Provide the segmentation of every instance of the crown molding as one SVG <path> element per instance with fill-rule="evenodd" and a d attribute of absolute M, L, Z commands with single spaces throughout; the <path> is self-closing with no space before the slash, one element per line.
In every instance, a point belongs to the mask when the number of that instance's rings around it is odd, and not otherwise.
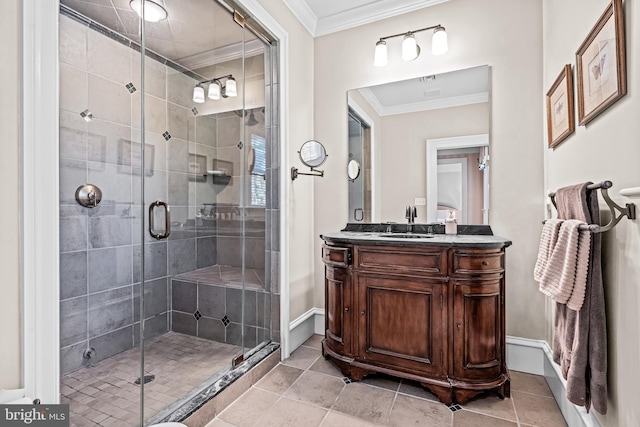
<path fill-rule="evenodd" d="M 383 116 L 431 110 L 488 102 L 489 98 L 488 92 L 452 97 L 420 102 L 388 107 L 383 106 L 369 88 L 362 88 L 358 90 L 380 117 Z"/>
<path fill-rule="evenodd" d="M 379 0 L 373 3 L 368 4 L 350 9 L 324 17 L 318 18 L 305 0 L 282 0 L 285 4 L 313 37 L 318 37 L 402 14 L 449 1 L 450 0 Z"/>
<path fill-rule="evenodd" d="M 316 30 L 318 23 L 318 18 L 309 6 L 305 0 L 282 0 L 286 5 L 303 25 L 312 36 L 316 36 Z"/>
<path fill-rule="evenodd" d="M 264 43 L 257 39 L 244 43 L 240 42 L 207 51 L 183 58 L 177 60 L 181 66 L 191 70 L 197 70 L 209 66 L 218 64 L 245 57 L 252 57 L 263 53 L 265 49 Z"/>

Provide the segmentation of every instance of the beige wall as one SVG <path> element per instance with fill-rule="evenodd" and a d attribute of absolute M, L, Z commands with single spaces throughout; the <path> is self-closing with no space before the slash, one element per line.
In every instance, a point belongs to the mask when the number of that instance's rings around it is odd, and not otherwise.
<path fill-rule="evenodd" d="M 539 339 L 544 338 L 544 300 L 531 277 L 538 245 L 543 198 L 543 153 L 539 145 L 543 137 L 542 102 L 542 3 L 537 0 L 487 0 L 480 2 L 472 0 L 455 0 L 403 15 L 318 38 L 315 44 L 315 137 L 326 145 L 330 157 L 325 167 L 325 177 L 314 181 L 315 222 L 314 226 L 315 304 L 321 308 L 324 304 L 323 281 L 319 234 L 341 229 L 347 221 L 347 111 L 345 96 L 346 90 L 409 78 L 483 65 L 491 66 L 491 202 L 490 222 L 495 233 L 513 239 L 513 245 L 507 251 L 507 334 L 516 336 Z M 436 58 L 429 54 L 429 38 L 424 34 L 416 36 L 424 51 L 419 58 L 411 62 L 402 62 L 399 57 L 400 39 L 388 41 L 389 65 L 383 68 L 375 68 L 372 63 L 375 43 L 380 37 L 437 24 L 445 26 L 449 36 L 449 52 Z"/>
<path fill-rule="evenodd" d="M 416 197 L 426 197 L 426 140 L 429 139 L 489 133 L 489 105 L 484 103 L 402 114 L 383 116 L 381 122 L 381 141 L 379 145 L 381 153 L 380 171 L 381 175 L 381 206 L 382 212 L 381 221 L 405 222 L 405 206 L 413 205 Z M 418 217 L 417 222 L 422 223 L 426 222 L 426 206 L 417 206 Z"/>
<path fill-rule="evenodd" d="M 300 163 L 297 151 L 304 142 L 314 138 L 313 127 L 313 85 L 314 75 L 313 62 L 314 42 L 311 36 L 283 2 L 276 2 L 268 0 L 260 0 L 261 5 L 271 14 L 288 33 L 289 39 L 289 61 L 286 65 L 289 83 L 288 103 L 289 107 L 288 128 L 280 131 L 287 132 L 289 145 L 283 148 L 288 154 L 291 166 L 298 167 L 302 172 L 305 167 Z M 313 203 L 314 199 L 314 182 L 317 178 L 302 176 L 292 182 L 287 179 L 289 186 L 289 243 L 290 263 L 289 267 L 290 305 L 290 319 L 293 320 L 314 307 L 314 280 L 313 276 L 315 235 L 313 227 L 314 219 Z M 284 189 L 281 189 L 281 196 L 284 197 Z"/>
<path fill-rule="evenodd" d="M 640 145 L 637 140 L 640 133 L 640 82 L 637 78 L 639 68 L 637 43 L 640 38 L 640 9 L 632 2 L 626 1 L 625 9 L 628 94 L 591 122 L 586 127 L 577 125 L 577 109 L 576 114 L 576 132 L 553 150 L 547 149 L 546 137 L 541 144 L 546 159 L 545 188 L 552 189 L 581 182 L 610 180 L 615 184 L 610 196 L 620 204 L 632 202 L 639 204 L 640 198 L 628 199 L 617 194 L 620 188 L 640 186 Z M 603 234 L 603 266 L 608 330 L 609 392 L 609 410 L 606 416 L 597 416 L 603 426 L 623 426 L 640 425 L 640 393 L 637 387 L 637 380 L 640 376 L 640 316 L 640 281 L 640 220 L 631 221 L 624 219 L 611 231 Z M 554 1 L 545 0 L 543 4 L 544 12 L 544 93 L 549 88 L 566 63 L 575 65 L 575 52 L 608 4 L 609 0 L 599 0 L 586 3 L 579 0 Z M 607 208 L 602 198 L 599 203 L 602 210 Z M 549 314 L 546 321 L 550 326 L 553 320 Z"/>
<path fill-rule="evenodd" d="M 0 68 L 0 81 L 6 82 L 0 97 L 0 126 L 3 130 L 2 154 L 0 158 L 0 192 L 2 196 L 3 206 L 0 218 L 0 229 L 4 231 L 0 243 L 0 271 L 2 271 L 2 288 L 0 292 L 3 301 L 0 315 L 0 388 L 17 388 L 21 386 L 20 289 L 19 259 L 20 243 L 19 172 L 20 150 L 20 118 L 19 114 L 20 104 L 20 64 L 19 38 L 20 26 L 20 0 L 5 0 L 3 4 L 3 12 L 0 16 L 0 39 L 3 45 L 3 64 Z"/>

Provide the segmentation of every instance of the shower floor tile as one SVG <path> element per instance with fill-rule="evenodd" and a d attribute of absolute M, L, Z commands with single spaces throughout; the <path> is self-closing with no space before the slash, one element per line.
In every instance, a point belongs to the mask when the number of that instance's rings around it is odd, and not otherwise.
<path fill-rule="evenodd" d="M 195 282 L 204 284 L 223 285 L 233 287 L 242 288 L 242 267 L 237 267 L 220 265 L 216 265 L 173 276 L 177 280 Z M 259 270 L 246 268 L 244 276 L 246 289 L 264 289 L 264 281 L 265 275 L 264 270 Z"/>
<path fill-rule="evenodd" d="M 136 347 L 99 362 L 93 365 L 65 375 L 61 379 L 61 402 L 70 405 L 71 426 L 139 426 L 140 386 L 133 383 L 140 375 L 140 349 Z M 174 402 L 183 397 L 220 371 L 231 366 L 231 359 L 241 352 L 241 347 L 207 340 L 174 332 L 170 332 L 148 342 L 145 346 L 145 375 L 155 375 L 155 379 L 144 385 L 145 397 L 145 419 L 150 418 Z"/>

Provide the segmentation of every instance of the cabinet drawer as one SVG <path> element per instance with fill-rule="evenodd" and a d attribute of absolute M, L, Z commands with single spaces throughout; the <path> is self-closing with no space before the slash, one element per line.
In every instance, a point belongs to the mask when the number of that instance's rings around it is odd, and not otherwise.
<path fill-rule="evenodd" d="M 334 247 L 326 245 L 322 245 L 322 256 L 323 262 L 327 265 L 336 267 L 340 267 L 347 268 L 351 263 L 351 249 L 346 247 Z"/>
<path fill-rule="evenodd" d="M 446 272 L 446 259 L 445 252 L 438 248 L 423 248 L 417 249 L 394 247 L 391 251 L 387 248 L 363 247 L 358 247 L 356 257 L 356 268 L 361 269 L 382 270 L 388 272 L 436 275 L 443 276 Z"/>
<path fill-rule="evenodd" d="M 480 250 L 476 251 L 470 250 L 459 251 L 457 250 L 453 252 L 452 273 L 491 273 L 502 272 L 504 268 L 504 253 L 500 250 Z"/>

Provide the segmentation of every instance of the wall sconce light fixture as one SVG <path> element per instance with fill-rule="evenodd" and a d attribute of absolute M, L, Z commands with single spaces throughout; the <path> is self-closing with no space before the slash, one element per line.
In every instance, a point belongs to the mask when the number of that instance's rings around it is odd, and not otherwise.
<path fill-rule="evenodd" d="M 213 100 L 218 100 L 222 97 L 223 98 L 233 97 L 237 96 L 237 87 L 236 82 L 231 74 L 226 76 L 218 77 L 213 79 L 200 82 L 194 87 L 193 94 L 193 101 L 196 103 L 205 103 L 205 91 L 203 85 L 208 84 L 207 97 Z M 226 80 L 225 84 L 221 81 Z"/>
<path fill-rule="evenodd" d="M 447 36 L 445 28 L 440 25 L 436 25 L 416 30 L 384 37 L 380 38 L 376 44 L 374 58 L 374 65 L 380 67 L 387 65 L 387 49 L 386 40 L 392 38 L 404 36 L 402 44 L 402 59 L 405 61 L 415 60 L 420 54 L 420 49 L 415 37 L 415 33 L 432 29 L 434 30 L 432 38 L 432 55 L 440 55 L 446 53 L 448 49 Z"/>

